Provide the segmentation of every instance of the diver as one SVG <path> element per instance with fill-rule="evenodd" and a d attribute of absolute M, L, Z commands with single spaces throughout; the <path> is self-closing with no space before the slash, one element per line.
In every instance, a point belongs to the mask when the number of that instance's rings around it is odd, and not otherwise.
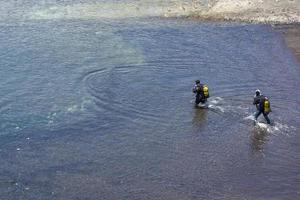
<path fill-rule="evenodd" d="M 270 124 L 270 120 L 268 116 L 268 115 L 271 111 L 270 106 L 270 102 L 268 98 L 261 94 L 261 92 L 258 88 L 255 92 L 254 101 L 253 100 L 253 105 L 255 105 L 257 109 L 257 111 L 254 116 L 256 121 L 258 117 L 259 117 L 262 113 L 267 122 L 267 124 Z"/>
<path fill-rule="evenodd" d="M 205 104 L 207 102 L 207 98 L 209 98 L 209 93 L 208 86 L 204 84 L 200 84 L 200 80 L 196 80 L 195 83 L 195 85 L 193 89 L 193 93 L 197 94 L 196 95 L 196 97 L 195 104 L 198 105 L 201 103 L 201 104 Z"/>

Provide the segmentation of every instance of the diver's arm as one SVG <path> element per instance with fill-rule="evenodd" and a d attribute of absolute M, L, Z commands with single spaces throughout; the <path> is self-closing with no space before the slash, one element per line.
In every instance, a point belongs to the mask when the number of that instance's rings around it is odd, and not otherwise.
<path fill-rule="evenodd" d="M 194 86 L 192 91 L 194 92 L 192 93 L 196 93 L 196 86 Z"/>
<path fill-rule="evenodd" d="M 254 97 L 253 104 L 254 105 L 255 105 L 257 110 L 259 110 L 259 105 L 260 99 L 258 97 Z"/>
<path fill-rule="evenodd" d="M 253 105 L 256 105 L 256 107 L 259 103 L 259 98 L 255 97 L 254 96 Z"/>

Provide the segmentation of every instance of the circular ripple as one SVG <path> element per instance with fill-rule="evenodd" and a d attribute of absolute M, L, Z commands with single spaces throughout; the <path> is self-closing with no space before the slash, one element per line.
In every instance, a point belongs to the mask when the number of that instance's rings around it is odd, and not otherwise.
<path fill-rule="evenodd" d="M 158 72 L 159 69 L 154 67 L 144 67 L 139 65 L 138 67 L 134 66 L 121 66 L 109 69 L 105 68 L 89 72 L 84 79 L 85 86 L 89 94 L 90 94 L 95 98 L 98 109 L 103 109 L 111 113 L 116 114 L 121 117 L 128 118 L 133 121 L 137 121 L 140 119 L 145 119 L 151 122 L 160 122 L 164 117 L 162 113 L 167 108 L 168 99 L 165 94 L 168 90 L 168 86 L 164 84 L 161 84 L 162 78 L 157 74 L 163 74 Z"/>

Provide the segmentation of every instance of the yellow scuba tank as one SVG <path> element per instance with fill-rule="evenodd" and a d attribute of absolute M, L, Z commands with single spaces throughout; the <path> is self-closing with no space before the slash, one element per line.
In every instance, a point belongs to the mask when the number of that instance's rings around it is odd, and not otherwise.
<path fill-rule="evenodd" d="M 264 111 L 265 113 L 269 113 L 270 111 L 270 102 L 267 97 L 266 99 L 265 97 L 264 106 Z"/>
<path fill-rule="evenodd" d="M 203 85 L 203 91 L 205 98 L 208 98 L 209 96 L 209 90 L 207 85 Z"/>

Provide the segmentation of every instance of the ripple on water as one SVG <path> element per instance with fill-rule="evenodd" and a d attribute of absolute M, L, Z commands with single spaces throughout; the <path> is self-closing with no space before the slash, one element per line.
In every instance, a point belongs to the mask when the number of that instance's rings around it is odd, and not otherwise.
<path fill-rule="evenodd" d="M 162 105 L 157 105 L 153 106 L 153 101 L 165 100 L 161 97 L 165 95 L 159 94 L 164 92 L 163 85 L 158 88 L 154 86 L 156 77 L 152 75 L 156 69 L 149 67 L 146 69 L 141 66 L 120 66 L 108 69 L 104 68 L 87 73 L 83 80 L 87 92 L 95 98 L 98 111 L 103 111 L 112 115 L 117 115 L 120 117 L 128 119 L 136 122 L 140 120 L 151 122 L 160 122 L 164 117 L 159 113 L 164 109 Z"/>

